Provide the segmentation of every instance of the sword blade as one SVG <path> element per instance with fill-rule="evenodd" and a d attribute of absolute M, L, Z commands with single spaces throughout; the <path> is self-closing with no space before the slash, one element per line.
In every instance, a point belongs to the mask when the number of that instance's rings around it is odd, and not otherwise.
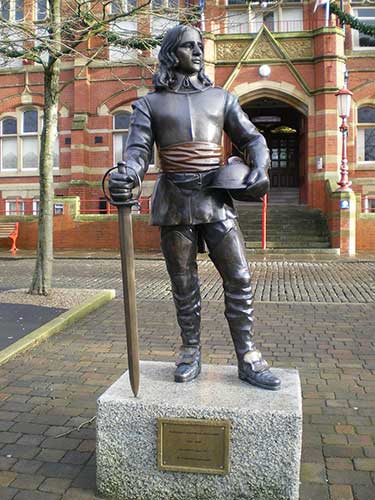
<path fill-rule="evenodd" d="M 137 317 L 136 298 L 134 253 L 131 208 L 130 206 L 118 206 L 118 214 L 120 241 L 121 261 L 123 285 L 124 305 L 127 346 L 128 362 L 128 366 L 132 390 L 135 397 L 137 396 L 139 389 L 139 355 L 138 334 Z"/>

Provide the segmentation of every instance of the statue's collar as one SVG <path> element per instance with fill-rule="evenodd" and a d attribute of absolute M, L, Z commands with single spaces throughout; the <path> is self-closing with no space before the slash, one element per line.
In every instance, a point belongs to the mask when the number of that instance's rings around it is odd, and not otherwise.
<path fill-rule="evenodd" d="M 176 72 L 175 76 L 175 82 L 171 88 L 167 90 L 178 93 L 185 93 L 200 92 L 205 90 L 209 88 L 209 87 L 203 85 L 199 79 L 197 74 L 191 76 L 181 73 Z"/>

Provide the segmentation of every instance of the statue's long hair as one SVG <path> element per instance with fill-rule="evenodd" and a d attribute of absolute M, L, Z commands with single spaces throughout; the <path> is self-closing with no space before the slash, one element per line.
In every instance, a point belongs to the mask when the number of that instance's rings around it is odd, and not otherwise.
<path fill-rule="evenodd" d="M 202 33 L 197 28 L 184 25 L 178 25 L 168 30 L 163 39 L 158 57 L 159 61 L 158 71 L 154 74 L 153 83 L 156 90 L 160 90 L 172 87 L 176 80 L 175 72 L 179 62 L 176 55 L 176 51 L 186 30 L 193 29 L 197 31 L 203 43 Z M 203 65 L 198 74 L 198 78 L 204 86 L 210 86 L 213 84 L 204 72 L 204 67 Z"/>

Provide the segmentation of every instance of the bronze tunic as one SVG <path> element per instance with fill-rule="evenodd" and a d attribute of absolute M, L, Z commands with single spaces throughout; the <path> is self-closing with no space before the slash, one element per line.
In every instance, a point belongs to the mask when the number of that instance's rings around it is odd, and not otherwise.
<path fill-rule="evenodd" d="M 231 140 L 243 154 L 245 161 L 258 167 L 267 168 L 269 161 L 269 153 L 264 139 L 242 110 L 236 97 L 220 87 L 207 87 L 200 90 L 195 90 L 188 93 L 180 90 L 165 90 L 152 92 L 133 103 L 133 113 L 131 119 L 126 152 L 126 163 L 137 171 L 142 180 L 148 166 L 155 141 L 160 151 L 167 150 L 170 156 L 174 146 L 178 155 L 179 145 L 197 142 L 198 144 L 207 143 L 212 145 L 212 155 L 206 155 L 206 165 L 212 167 L 201 172 L 194 171 L 185 160 L 178 164 L 178 173 L 169 172 L 160 174 L 155 186 L 152 198 L 151 221 L 152 225 L 195 225 L 232 219 L 236 217 L 231 198 L 225 191 L 209 190 L 208 186 L 215 170 L 222 162 L 217 152 L 221 147 L 223 130 L 228 134 Z M 185 162 L 186 170 L 182 169 Z"/>

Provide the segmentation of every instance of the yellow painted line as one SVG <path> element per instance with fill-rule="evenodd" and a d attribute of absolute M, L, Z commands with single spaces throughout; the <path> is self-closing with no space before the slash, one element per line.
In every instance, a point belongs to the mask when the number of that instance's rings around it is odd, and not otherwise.
<path fill-rule="evenodd" d="M 10 346 L 0 351 L 0 365 L 4 363 L 17 354 L 47 339 L 60 331 L 67 326 L 77 321 L 91 312 L 113 299 L 116 295 L 115 290 L 108 289 L 110 290 L 102 290 L 82 303 L 70 309 L 27 335 Z"/>

